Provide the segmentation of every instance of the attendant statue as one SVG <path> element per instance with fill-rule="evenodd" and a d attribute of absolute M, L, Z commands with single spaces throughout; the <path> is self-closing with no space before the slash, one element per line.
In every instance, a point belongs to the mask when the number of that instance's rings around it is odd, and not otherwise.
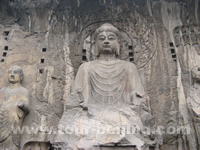
<path fill-rule="evenodd" d="M 21 83 L 23 78 L 23 73 L 22 69 L 18 66 L 13 66 L 8 70 L 8 75 L 9 85 L 0 89 L 0 149 L 3 150 L 15 150 L 19 149 L 20 133 L 18 133 L 13 131 L 18 131 L 18 132 L 22 125 L 24 117 L 29 111 L 29 106 L 28 108 L 29 102 L 29 93 L 27 89 L 22 86 L 21 87 Z"/>
<path fill-rule="evenodd" d="M 198 145 L 194 145 L 194 148 L 195 146 L 198 150 L 200 147 L 200 68 L 196 66 L 192 70 L 193 86 L 192 85 L 190 89 L 189 90 L 187 100 L 188 105 L 190 112 L 191 115 L 193 120 L 192 121 L 194 124 L 195 129 L 196 133 L 197 141 Z"/>
<path fill-rule="evenodd" d="M 150 140 L 149 135 L 144 135 L 140 133 L 136 134 L 124 134 L 115 132 L 113 128 L 123 130 L 123 127 L 135 127 L 142 130 L 145 124 L 151 124 L 152 122 L 149 106 L 147 105 L 148 97 L 145 93 L 137 68 L 133 63 L 117 59 L 120 54 L 119 34 L 119 30 L 112 25 L 107 23 L 105 23 L 97 29 L 94 36 L 95 40 L 95 50 L 96 60 L 84 63 L 79 68 L 75 80 L 74 87 L 69 98 L 66 102 L 66 109 L 59 123 L 59 129 L 62 131 L 66 130 L 66 126 L 76 129 L 74 130 L 88 128 L 89 133 L 82 133 L 78 136 L 76 133 L 72 134 L 64 134 L 60 135 L 61 142 L 67 142 L 69 146 L 74 149 L 79 148 L 87 149 L 93 146 L 115 144 L 124 145 L 128 144 L 137 146 L 139 150 L 148 146 L 154 143 L 154 141 Z M 104 131 L 100 132 L 98 129 L 101 128 L 111 127 L 112 128 L 110 132 Z M 95 127 L 99 128 L 95 130 Z"/>

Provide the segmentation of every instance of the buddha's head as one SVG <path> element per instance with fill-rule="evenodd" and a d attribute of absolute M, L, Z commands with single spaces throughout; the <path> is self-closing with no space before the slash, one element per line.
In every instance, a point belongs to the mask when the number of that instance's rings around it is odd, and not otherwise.
<path fill-rule="evenodd" d="M 8 78 L 9 82 L 14 84 L 15 83 L 21 83 L 23 78 L 23 72 L 21 68 L 22 67 L 16 66 L 11 66 L 8 71 Z"/>
<path fill-rule="evenodd" d="M 95 33 L 95 48 L 97 53 L 96 56 L 99 56 L 101 54 L 116 54 L 117 57 L 119 54 L 120 49 L 119 38 L 118 40 L 119 34 L 119 30 L 115 27 L 112 25 L 108 23 L 105 23 L 98 28 Z"/>

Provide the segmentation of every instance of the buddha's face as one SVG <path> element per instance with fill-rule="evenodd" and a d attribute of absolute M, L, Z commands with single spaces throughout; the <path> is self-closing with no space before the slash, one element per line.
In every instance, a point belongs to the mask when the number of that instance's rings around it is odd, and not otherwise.
<path fill-rule="evenodd" d="M 22 78 L 21 71 L 21 70 L 14 68 L 11 67 L 8 72 L 8 79 L 10 83 L 20 83 L 22 79 L 20 78 Z"/>
<path fill-rule="evenodd" d="M 108 31 L 104 31 L 100 33 L 97 37 L 96 42 L 98 50 L 100 54 L 112 54 L 116 53 L 116 52 L 119 47 L 119 42 L 117 37 L 115 33 Z"/>

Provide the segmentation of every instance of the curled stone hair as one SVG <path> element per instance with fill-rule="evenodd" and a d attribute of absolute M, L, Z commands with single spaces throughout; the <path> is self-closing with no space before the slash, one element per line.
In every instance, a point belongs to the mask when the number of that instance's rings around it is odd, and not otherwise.
<path fill-rule="evenodd" d="M 118 38 L 119 36 L 119 30 L 111 24 L 110 23 L 106 23 L 102 25 L 97 29 L 96 30 L 94 34 L 94 38 L 95 40 L 98 35 L 99 34 L 104 31 L 107 31 L 115 33 L 117 36 Z"/>

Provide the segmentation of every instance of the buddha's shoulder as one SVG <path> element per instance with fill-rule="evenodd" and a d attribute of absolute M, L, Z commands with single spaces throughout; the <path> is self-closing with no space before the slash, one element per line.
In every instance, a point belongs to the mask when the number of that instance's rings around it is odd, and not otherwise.
<path fill-rule="evenodd" d="M 79 70 L 90 68 L 91 64 L 92 65 L 91 61 L 90 62 L 86 62 L 82 63 L 79 67 Z"/>
<path fill-rule="evenodd" d="M 136 65 L 133 63 L 128 61 L 120 60 L 120 61 L 124 66 L 125 68 L 129 70 L 129 69 L 133 68 L 131 69 L 136 69 Z"/>
<path fill-rule="evenodd" d="M 28 93 L 29 92 L 28 89 L 22 86 L 21 85 L 20 90 L 21 90 Z"/>

